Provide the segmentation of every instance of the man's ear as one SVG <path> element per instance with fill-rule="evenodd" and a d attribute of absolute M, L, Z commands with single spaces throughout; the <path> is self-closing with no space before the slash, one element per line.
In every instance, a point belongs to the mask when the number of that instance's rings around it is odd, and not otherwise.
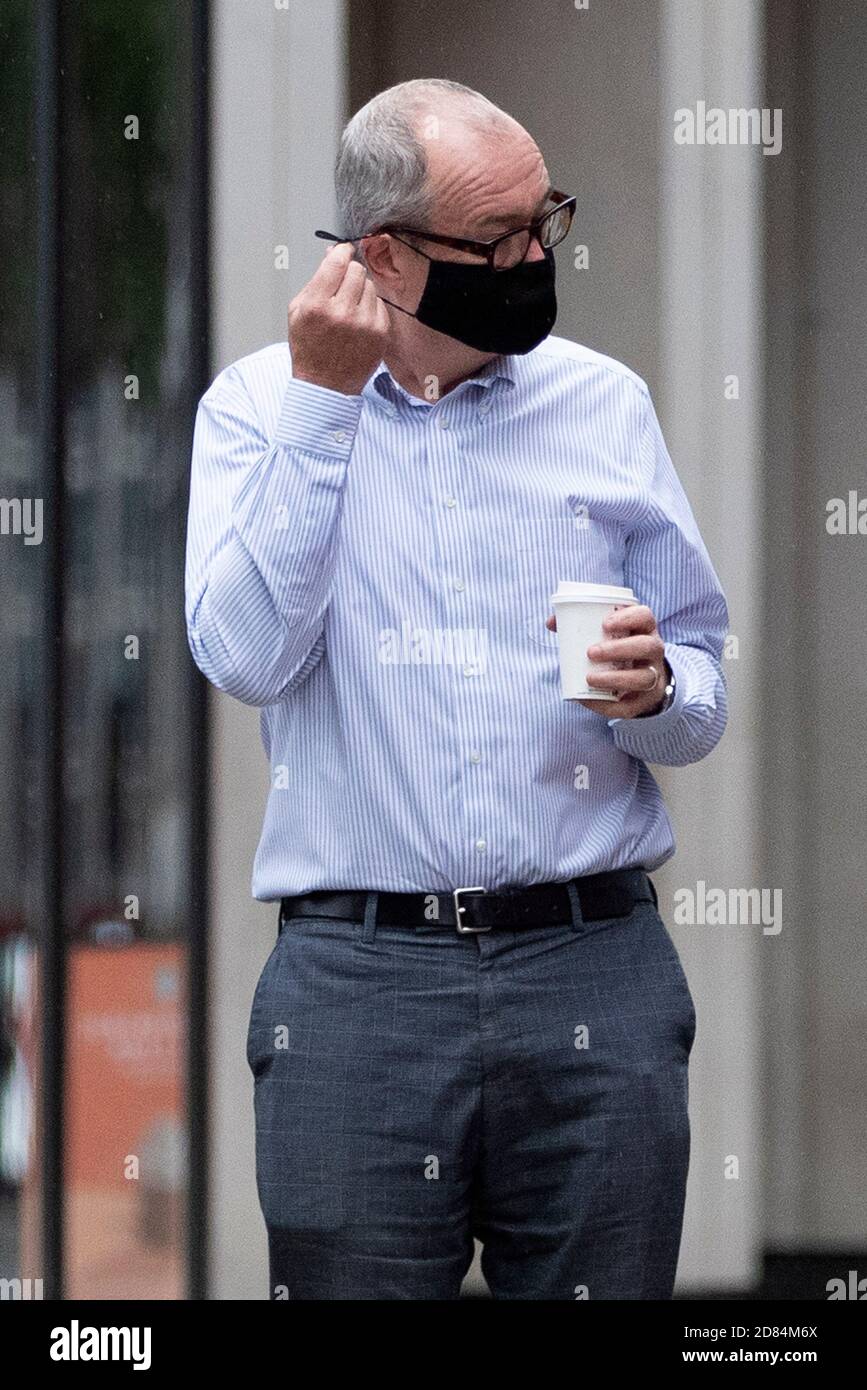
<path fill-rule="evenodd" d="M 369 271 L 385 280 L 393 280 L 397 272 L 393 251 L 392 239 L 386 233 L 378 233 L 362 238 L 358 244 L 359 258 Z"/>

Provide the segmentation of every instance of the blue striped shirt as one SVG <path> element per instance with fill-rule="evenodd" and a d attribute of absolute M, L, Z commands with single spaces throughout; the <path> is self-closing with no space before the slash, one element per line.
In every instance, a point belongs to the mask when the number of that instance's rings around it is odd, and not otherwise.
<path fill-rule="evenodd" d="M 549 882 L 618 867 L 657 867 L 675 852 L 671 825 L 648 763 L 683 765 L 706 756 L 723 734 L 727 705 L 721 659 L 728 618 L 724 596 L 666 448 L 646 384 L 626 366 L 554 335 L 526 356 L 499 357 L 437 401 L 418 400 L 401 389 L 382 362 L 359 395 L 350 396 L 292 378 L 288 345 L 278 342 L 223 369 L 201 400 L 195 426 L 187 542 L 186 617 L 190 647 L 201 672 L 220 689 L 259 708 L 271 785 L 251 883 L 254 897 L 265 900 L 322 888 L 433 891 Z M 559 580 L 628 584 L 655 615 L 676 680 L 676 699 L 662 714 L 629 720 L 607 718 L 560 697 L 557 635 L 544 626 Z"/>

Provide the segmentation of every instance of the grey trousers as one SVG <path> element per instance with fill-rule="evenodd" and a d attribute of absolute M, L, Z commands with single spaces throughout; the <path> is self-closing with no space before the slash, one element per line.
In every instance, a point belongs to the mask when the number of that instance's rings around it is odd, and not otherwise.
<path fill-rule="evenodd" d="M 246 1055 L 254 1078 L 257 1186 L 269 1238 L 271 1299 L 455 1300 L 473 1255 L 473 1236 L 483 1243 L 482 1269 L 494 1299 L 669 1299 L 672 1294 L 680 1242 L 689 1153 L 688 1062 L 696 1027 L 693 999 L 648 879 L 648 894 L 626 917 L 461 936 L 452 929 L 375 927 L 371 909 L 365 921 L 293 918 L 286 923 L 258 981 L 251 1014 Z"/>

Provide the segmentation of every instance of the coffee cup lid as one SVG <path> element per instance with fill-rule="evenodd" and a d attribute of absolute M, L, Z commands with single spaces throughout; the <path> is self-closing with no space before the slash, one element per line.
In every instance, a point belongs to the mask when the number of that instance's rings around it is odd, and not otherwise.
<path fill-rule="evenodd" d="M 586 602 L 614 602 L 635 601 L 635 593 L 630 587 L 584 582 L 560 581 L 557 593 L 551 596 L 551 602 L 573 601 Z"/>

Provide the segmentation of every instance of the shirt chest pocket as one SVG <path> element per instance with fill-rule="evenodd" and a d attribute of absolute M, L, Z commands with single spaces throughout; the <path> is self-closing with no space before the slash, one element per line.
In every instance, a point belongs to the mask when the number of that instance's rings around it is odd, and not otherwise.
<path fill-rule="evenodd" d="M 525 518 L 510 524 L 502 534 L 502 560 L 511 588 L 517 616 L 526 637 L 540 646 L 557 649 L 558 635 L 545 627 L 546 620 L 552 613 L 551 597 L 561 581 L 623 584 L 624 550 L 620 528 L 612 523 L 578 515 L 573 517 Z"/>

